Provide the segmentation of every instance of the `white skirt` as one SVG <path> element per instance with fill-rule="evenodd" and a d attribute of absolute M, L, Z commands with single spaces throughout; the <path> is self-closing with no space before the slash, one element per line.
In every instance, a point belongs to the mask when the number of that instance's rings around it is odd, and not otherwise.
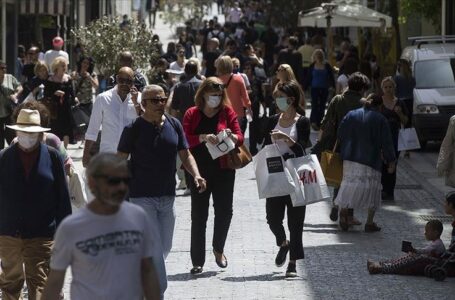
<path fill-rule="evenodd" d="M 340 188 L 337 196 L 335 202 L 340 208 L 367 209 L 378 209 L 381 204 L 381 192 L 382 188 L 381 181 L 381 172 L 378 171 L 366 165 L 355 162 L 345 160 L 343 163 L 343 176 Z"/>

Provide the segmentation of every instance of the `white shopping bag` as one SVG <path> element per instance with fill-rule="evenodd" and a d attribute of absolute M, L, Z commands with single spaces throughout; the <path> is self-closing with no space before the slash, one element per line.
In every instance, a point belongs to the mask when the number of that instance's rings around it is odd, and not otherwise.
<path fill-rule="evenodd" d="M 286 160 L 285 164 L 293 179 L 295 184 L 295 190 L 294 194 L 291 194 L 291 199 L 294 207 L 297 206 L 302 206 L 322 201 L 332 199 L 320 165 L 316 155 L 301 156 L 303 157 L 291 158 Z"/>
<path fill-rule="evenodd" d="M 258 189 L 259 198 L 265 198 L 283 196 L 293 193 L 295 188 L 292 177 L 289 172 L 285 167 L 284 161 L 276 145 L 272 144 L 266 146 L 258 152 L 254 159 L 256 180 Z"/>
<path fill-rule="evenodd" d="M 33 92 L 30 92 L 24 100 L 23 102 L 25 103 L 33 100 L 36 100 L 34 95 Z"/>
<path fill-rule="evenodd" d="M 224 130 L 217 134 L 217 136 L 219 143 L 215 145 L 209 142 L 206 142 L 206 147 L 207 147 L 212 158 L 213 159 L 215 159 L 226 154 L 235 148 L 235 144 L 225 131 Z"/>
<path fill-rule="evenodd" d="M 417 134 L 415 128 L 403 128 L 405 129 L 400 129 L 398 139 L 398 151 L 410 150 L 419 149 L 421 148 Z"/>
<path fill-rule="evenodd" d="M 82 207 L 86 205 L 87 201 L 86 189 L 84 180 L 77 170 L 73 170 L 72 174 L 69 179 L 69 190 L 70 198 L 73 209 L 75 208 L 77 209 Z"/>

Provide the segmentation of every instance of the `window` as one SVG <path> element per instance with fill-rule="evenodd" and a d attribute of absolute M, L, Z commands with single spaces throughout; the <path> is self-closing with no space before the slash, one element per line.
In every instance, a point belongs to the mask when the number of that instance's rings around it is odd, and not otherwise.
<path fill-rule="evenodd" d="M 416 81 L 416 88 L 424 89 L 437 88 L 451 88 L 455 87 L 454 70 L 455 72 L 455 59 L 438 59 L 436 60 L 419 61 L 415 63 L 414 74 Z"/>

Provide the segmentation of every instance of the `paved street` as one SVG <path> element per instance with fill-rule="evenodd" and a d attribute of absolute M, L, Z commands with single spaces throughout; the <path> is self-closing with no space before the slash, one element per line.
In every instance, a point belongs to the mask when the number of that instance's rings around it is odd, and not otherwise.
<path fill-rule="evenodd" d="M 230 266 L 224 270 L 219 269 L 215 263 L 211 248 L 211 237 L 213 233 L 213 209 L 211 209 L 207 230 L 207 261 L 202 275 L 196 277 L 189 274 L 191 264 L 189 251 L 190 245 L 190 196 L 180 196 L 176 198 L 177 218 L 173 249 L 167 260 L 169 286 L 166 295 L 167 299 L 378 299 L 452 299 L 455 294 L 455 279 L 447 279 L 443 282 L 436 282 L 431 278 L 387 275 L 369 275 L 366 266 L 367 257 L 376 260 L 401 256 L 401 240 L 411 240 L 417 246 L 422 246 L 424 242 L 423 232 L 426 216 L 443 216 L 443 195 L 447 190 L 441 178 L 437 178 L 435 168 L 439 145 L 429 144 L 428 150 L 421 152 L 413 152 L 410 159 L 400 158 L 398 169 L 398 184 L 396 192 L 396 201 L 385 203 L 377 215 L 376 221 L 382 228 L 382 232 L 370 234 L 364 233 L 362 225 L 348 232 L 341 232 L 337 225 L 328 218 L 331 203 L 325 202 L 311 205 L 307 209 L 304 234 L 305 259 L 297 262 L 299 278 L 291 280 L 284 279 L 285 266 L 278 268 L 273 264 L 278 248 L 265 220 L 265 200 L 258 199 L 254 174 L 253 163 L 237 172 L 234 199 L 234 215 L 225 251 Z M 158 19 L 156 31 L 165 47 L 172 36 L 168 27 Z M 79 167 L 82 150 L 72 146 L 70 152 Z M 450 238 L 450 223 L 446 222 L 444 226 L 443 239 L 447 245 Z M 363 223 L 366 218 L 365 212 L 355 212 Z M 66 279 L 65 292 L 68 298 L 70 277 Z M 313 131 L 312 140 L 317 136 Z"/>
<path fill-rule="evenodd" d="M 211 209 L 207 230 L 207 261 L 202 275 L 196 277 L 189 274 L 191 264 L 189 251 L 190 245 L 190 196 L 180 196 L 176 198 L 177 221 L 173 249 L 167 260 L 169 283 L 166 299 L 375 299 L 452 299 L 455 292 L 455 279 L 447 279 L 443 282 L 436 282 L 431 278 L 388 275 L 369 275 L 366 266 L 367 257 L 376 260 L 401 256 L 401 240 L 412 240 L 417 247 L 424 244 L 423 231 L 425 222 L 422 216 L 429 215 L 443 215 L 443 195 L 446 190 L 441 179 L 436 177 L 435 164 L 437 156 L 437 145 L 430 145 L 426 152 L 413 152 L 410 159 L 400 159 L 398 170 L 398 183 L 395 202 L 385 203 L 377 215 L 377 222 L 382 228 L 382 232 L 370 234 L 364 233 L 362 225 L 348 232 L 341 232 L 337 225 L 328 218 L 330 204 L 326 202 L 308 206 L 304 233 L 305 259 L 297 262 L 299 278 L 291 280 L 284 279 L 285 266 L 278 268 L 274 266 L 274 259 L 278 249 L 274 243 L 274 238 L 265 220 L 265 200 L 258 199 L 252 164 L 237 172 L 234 199 L 234 216 L 225 251 L 230 266 L 224 271 L 216 266 L 211 249 L 211 238 L 213 231 L 213 210 Z M 446 221 L 444 228 L 443 239 L 447 244 L 450 238 L 450 224 Z M 81 150 L 73 148 L 71 153 L 80 167 Z M 355 212 L 363 223 L 366 217 L 365 212 Z M 68 293 L 68 279 L 64 290 Z M 313 140 L 316 134 L 312 132 Z"/>

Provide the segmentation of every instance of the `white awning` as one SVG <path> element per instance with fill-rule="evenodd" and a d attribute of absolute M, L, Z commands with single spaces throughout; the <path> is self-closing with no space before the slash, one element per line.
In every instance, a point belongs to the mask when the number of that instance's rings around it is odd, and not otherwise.
<path fill-rule="evenodd" d="M 339 3 L 335 2 L 329 4 L 337 6 L 332 11 L 330 15 L 331 17 L 331 27 L 391 27 L 392 19 L 390 16 L 378 12 L 361 5 L 342 2 Z M 314 8 L 306 12 L 301 12 L 299 15 L 299 27 L 314 27 L 323 28 L 327 27 L 327 19 L 328 15 L 327 11 L 324 7 L 323 3 L 322 6 Z"/>
<path fill-rule="evenodd" d="M 69 15 L 69 8 L 70 0 L 17 0 L 20 1 L 19 6 L 19 10 L 20 14 L 33 14 L 54 15 Z"/>

